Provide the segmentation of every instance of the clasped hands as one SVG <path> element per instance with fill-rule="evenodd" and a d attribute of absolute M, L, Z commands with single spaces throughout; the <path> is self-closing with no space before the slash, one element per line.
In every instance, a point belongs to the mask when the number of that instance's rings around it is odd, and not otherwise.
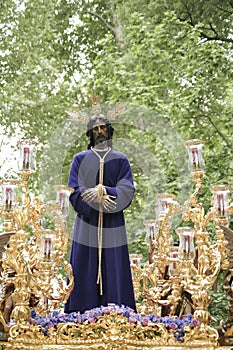
<path fill-rule="evenodd" d="M 99 184 L 93 188 L 90 188 L 86 190 L 82 193 L 82 197 L 83 201 L 89 204 L 89 203 L 94 202 L 101 204 L 105 210 L 110 211 L 115 210 L 117 205 L 115 201 L 113 199 L 117 198 L 114 196 L 108 195 L 104 186 L 100 184 Z"/>

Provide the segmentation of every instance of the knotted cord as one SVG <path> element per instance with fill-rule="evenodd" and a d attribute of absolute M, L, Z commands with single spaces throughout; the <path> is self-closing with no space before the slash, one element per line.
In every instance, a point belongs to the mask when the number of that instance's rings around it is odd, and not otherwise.
<path fill-rule="evenodd" d="M 100 295 L 103 295 L 102 276 L 101 266 L 102 256 L 102 242 L 103 222 L 103 206 L 101 202 L 99 204 L 98 229 L 98 271 L 97 282 L 100 286 Z M 94 148 L 90 148 L 94 153 L 98 157 L 100 162 L 99 173 L 99 185 L 98 183 L 99 191 L 99 198 L 101 198 L 102 199 L 105 192 L 104 191 L 103 183 L 104 169 L 104 162 L 105 158 L 109 153 L 111 150 L 110 146 L 107 151 L 102 158 Z"/>

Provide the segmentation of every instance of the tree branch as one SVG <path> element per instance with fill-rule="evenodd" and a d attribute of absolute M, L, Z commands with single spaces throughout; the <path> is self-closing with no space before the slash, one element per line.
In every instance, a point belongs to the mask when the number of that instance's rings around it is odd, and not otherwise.
<path fill-rule="evenodd" d="M 229 43 L 233 43 L 233 39 L 229 38 L 226 38 L 222 36 L 218 35 L 213 36 L 209 36 L 202 31 L 200 31 L 201 36 L 206 39 L 208 40 L 206 41 L 218 41 L 216 40 Z M 205 29 L 204 27 L 203 29 Z"/>
<path fill-rule="evenodd" d="M 189 24 L 190 22 L 190 25 L 194 27 L 195 25 L 193 21 L 192 15 L 191 12 L 190 12 L 186 2 L 185 1 L 181 1 L 181 2 L 186 10 L 187 14 L 190 19 Z M 186 21 L 186 19 L 183 19 L 183 20 L 180 18 L 181 21 Z"/>
<path fill-rule="evenodd" d="M 224 37 L 218 33 L 216 29 L 214 28 L 212 23 L 209 23 L 209 27 L 207 27 L 203 26 L 200 31 L 201 36 L 209 41 L 215 41 L 219 40 L 220 41 L 229 43 L 233 43 L 233 39 L 229 37 Z M 186 14 L 188 18 L 188 23 L 193 27 L 197 26 L 193 20 L 192 13 L 189 8 L 185 0 L 181 1 L 186 12 Z M 217 8 L 227 15 L 226 18 L 229 18 L 232 14 L 232 12 L 228 11 L 225 9 L 219 6 Z M 204 32 L 205 30 L 210 31 L 211 31 L 215 34 L 212 36 L 208 35 Z M 179 15 L 178 18 L 182 22 L 187 20 L 187 18 L 181 18 Z M 230 0 L 229 3 L 232 8 L 233 6 L 233 0 Z"/>
<path fill-rule="evenodd" d="M 83 14 L 89 14 L 97 18 L 113 33 L 114 37 L 116 36 L 115 29 L 115 28 L 108 23 L 102 16 L 95 12 L 87 10 L 83 11 L 80 12 Z"/>
<path fill-rule="evenodd" d="M 120 24 L 118 18 L 116 14 L 115 6 L 113 2 L 114 1 L 110 1 L 109 7 L 113 20 L 115 33 L 115 37 L 118 42 L 119 43 L 120 43 L 121 48 L 124 48 L 124 43 L 122 39 L 122 33 Z"/>
<path fill-rule="evenodd" d="M 204 111 L 200 111 L 202 112 L 201 116 L 204 117 L 209 120 L 210 123 L 214 128 L 219 135 L 224 141 L 229 148 L 231 147 L 231 146 L 225 136 L 218 127 L 213 121 L 211 117 L 203 112 Z"/>
<path fill-rule="evenodd" d="M 110 4 L 109 7 L 112 17 L 114 25 L 115 26 L 110 25 L 101 15 L 93 11 L 87 10 L 81 11 L 82 14 L 88 14 L 97 18 L 111 31 L 118 44 L 119 44 L 121 48 L 124 48 L 124 44 L 122 40 L 122 33 L 120 29 L 120 25 L 118 21 L 117 17 L 114 10 L 115 10 L 112 4 Z"/>

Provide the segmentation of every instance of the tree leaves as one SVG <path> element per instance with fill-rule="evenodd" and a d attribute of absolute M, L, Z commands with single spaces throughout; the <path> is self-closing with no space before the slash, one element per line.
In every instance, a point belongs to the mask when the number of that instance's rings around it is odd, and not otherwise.
<path fill-rule="evenodd" d="M 127 133 L 135 146 L 146 147 L 148 154 L 143 158 L 149 165 L 153 155 L 157 158 L 161 175 L 168 184 L 159 186 L 178 194 L 180 186 L 177 182 L 176 157 L 166 150 L 166 130 L 179 136 L 177 140 L 182 144 L 183 140 L 197 137 L 206 141 L 204 152 L 208 184 L 222 182 L 227 183 L 231 182 L 232 166 L 232 121 L 231 80 L 232 76 L 230 55 L 231 45 L 230 41 L 210 40 L 203 33 L 204 28 L 215 20 L 215 28 L 227 38 L 232 29 L 228 21 L 231 11 L 226 1 L 218 8 L 214 0 L 207 4 L 195 3 L 189 0 L 174 3 L 170 1 L 156 2 L 146 1 L 142 3 L 136 0 L 126 4 L 121 1 L 108 2 L 99 0 L 94 2 L 57 0 L 44 2 L 37 0 L 17 5 L 14 1 L 2 6 L 1 69 L 1 124 L 6 126 L 7 133 L 14 133 L 16 123 L 20 126 L 26 137 L 37 138 L 42 145 L 50 142 L 57 128 L 61 127 L 67 118 L 66 110 L 82 109 L 90 104 L 89 97 L 94 85 L 103 105 L 108 102 L 127 102 L 131 106 L 124 116 L 124 127 L 121 121 L 118 126 L 120 134 L 125 131 L 125 125 L 134 125 Z M 140 188 L 145 186 L 155 188 L 156 179 L 148 175 L 143 179 L 143 173 L 131 158 L 136 178 Z M 148 205 L 143 197 L 143 193 L 139 191 L 140 195 L 135 200 L 135 211 Z M 153 135 L 156 128 L 165 136 L 162 142 Z M 139 119 L 144 123 L 141 130 L 135 128 Z M 38 169 L 40 169 L 40 157 L 43 152 L 42 147 L 38 154 Z M 67 166 L 71 160 L 71 154 L 66 160 Z M 224 21 L 218 21 L 223 15 L 225 11 Z M 125 143 L 125 152 L 130 151 Z M 66 166 L 63 173 L 69 172 Z M 63 138 L 59 141 L 62 147 Z"/>

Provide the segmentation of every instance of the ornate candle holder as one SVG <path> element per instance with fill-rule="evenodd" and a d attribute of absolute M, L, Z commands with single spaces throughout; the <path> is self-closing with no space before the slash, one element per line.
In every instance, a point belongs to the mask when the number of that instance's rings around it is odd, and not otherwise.
<path fill-rule="evenodd" d="M 198 202 L 198 195 L 201 188 L 204 171 L 204 162 L 202 155 L 203 141 L 196 139 L 185 142 L 189 156 L 189 168 L 195 184 L 194 191 L 188 201 L 183 206 L 177 203 L 173 195 L 164 194 L 156 196 L 158 200 L 155 225 L 157 230 L 154 240 L 151 259 L 141 269 L 141 281 L 142 286 L 140 297 L 144 299 L 141 308 L 161 316 L 169 316 L 176 315 L 181 317 L 183 312 L 191 310 L 202 326 L 203 330 L 214 339 L 218 336 L 215 329 L 209 326 L 210 316 L 208 309 L 210 298 L 209 292 L 218 278 L 220 270 L 228 268 L 226 241 L 221 225 L 228 223 L 228 216 L 231 211 L 229 203 L 229 196 L 230 188 L 226 186 L 212 187 L 213 199 L 209 210 L 205 212 L 203 205 Z M 171 229 L 172 215 L 178 210 L 182 213 L 182 221 L 189 224 L 189 226 L 183 224 L 175 230 L 178 240 L 178 246 L 172 245 L 174 233 L 171 237 Z M 215 241 L 212 243 L 212 234 L 208 230 L 208 225 L 212 221 L 215 225 Z M 151 240 L 147 251 L 151 252 Z M 137 284 L 140 279 L 137 275 Z"/>
<path fill-rule="evenodd" d="M 59 249 L 65 253 L 67 252 L 69 241 L 69 235 L 67 226 L 67 222 L 66 220 L 68 215 L 69 209 L 69 195 L 73 192 L 73 188 L 65 185 L 56 185 L 54 188 L 56 192 L 56 200 L 51 200 L 46 203 L 44 207 L 47 212 L 50 213 L 53 218 L 56 232 L 57 236 L 56 241 L 56 245 Z"/>
<path fill-rule="evenodd" d="M 175 195 L 162 194 L 157 196 L 158 201 L 157 220 L 153 225 L 157 228 L 155 238 L 149 241 L 149 261 L 144 266 L 141 271 L 142 289 L 141 295 L 143 298 L 142 304 L 138 307 L 140 312 L 149 313 L 151 312 L 161 316 L 164 315 L 167 304 L 167 298 L 170 291 L 171 283 L 168 277 L 169 266 L 176 260 L 170 254 L 173 243 L 173 240 L 170 234 L 170 224 L 172 213 L 176 210 L 177 204 L 174 200 Z M 177 298 L 177 291 L 174 290 L 169 297 L 169 305 L 172 299 Z M 150 221 L 146 221 L 147 229 L 151 230 L 151 225 Z"/>
<path fill-rule="evenodd" d="M 49 313 L 67 300 L 73 287 L 74 282 L 71 265 L 65 260 L 68 244 L 68 233 L 66 221 L 68 213 L 68 197 L 74 189 L 61 185 L 55 186 L 56 199 L 44 204 L 38 196 L 32 200 L 28 192 L 28 181 L 33 168 L 33 160 L 30 146 L 35 146 L 29 141 L 21 143 L 21 156 L 18 185 L 22 190 L 22 201 L 18 200 L 14 194 L 13 181 L 1 182 L 3 195 L 0 211 L 6 222 L 5 229 L 13 228 L 15 232 L 9 240 L 2 263 L 4 280 L 10 280 L 14 287 L 12 298 L 15 305 L 11 316 L 14 321 L 9 327 L 9 341 L 6 349 L 13 350 L 24 348 L 39 349 L 43 345 L 53 348 L 81 347 L 87 349 L 102 346 L 101 341 L 97 342 L 101 334 L 104 345 L 129 346 L 136 349 L 147 347 L 152 349 L 159 345 L 164 347 L 178 344 L 173 335 L 163 324 L 154 325 L 148 318 L 143 326 L 138 323 L 138 319 L 130 317 L 130 322 L 125 323 L 122 315 L 105 314 L 97 323 L 90 321 L 79 324 L 79 316 L 77 312 L 77 324 L 69 322 L 53 326 L 47 334 L 43 333 L 42 326 L 29 323 L 31 308 L 47 318 Z M 191 312 L 200 325 L 194 329 L 184 327 L 184 345 L 191 343 L 190 347 L 200 348 L 204 343 L 205 348 L 212 348 L 217 346 L 218 333 L 214 328 L 209 326 L 210 316 L 208 309 L 210 298 L 209 292 L 216 280 L 221 269 L 228 269 L 229 263 L 227 257 L 228 251 L 222 225 L 228 225 L 229 215 L 233 213 L 233 204 L 229 202 L 230 188 L 222 186 L 212 187 L 213 199 L 209 209 L 206 213 L 203 206 L 198 200 L 204 172 L 204 162 L 202 158 L 202 149 L 204 142 L 195 139 L 186 142 L 189 155 L 189 166 L 194 182 L 194 192 L 184 205 L 178 205 L 173 194 L 161 194 L 157 196 L 156 218 L 145 222 L 147 235 L 149 261 L 142 266 L 142 255 L 130 254 L 131 265 L 138 311 L 142 315 L 170 316 L 173 320 Z M 176 211 L 182 212 L 182 226 L 172 229 L 172 218 Z M 54 226 L 47 230 L 43 224 L 45 212 L 52 215 Z M 214 224 L 215 228 L 214 233 L 208 231 L 209 223 Z M 64 272 L 69 282 L 65 283 L 61 270 Z M 0 319 L 4 323 L 3 315 L 0 314 Z M 233 321 L 229 316 L 228 325 Z"/>
<path fill-rule="evenodd" d="M 62 302 L 66 302 L 73 287 L 73 278 L 71 265 L 65 259 L 65 255 L 67 251 L 67 237 L 66 232 L 62 231 L 66 226 L 65 222 L 67 213 L 64 216 L 59 205 L 61 216 L 55 223 L 55 229 L 51 230 L 44 229 L 41 225 L 45 211 L 47 207 L 38 196 L 32 201 L 28 192 L 28 181 L 33 169 L 33 160 L 32 151 L 36 143 L 27 139 L 26 141 L 20 141 L 21 153 L 19 164 L 19 180 L 5 181 L 1 180 L 3 195 L 1 210 L 1 215 L 7 222 L 5 229 L 11 229 L 15 231 L 15 234 L 11 236 L 5 251 L 5 256 L 2 262 L 3 274 L 3 280 L 10 280 L 14 286 L 14 290 L 11 296 L 15 305 L 12 311 L 11 317 L 15 320 L 15 326 L 10 328 L 10 336 L 15 332 L 21 332 L 26 325 L 30 316 L 30 306 L 34 300 L 33 304 L 34 308 L 45 314 L 50 311 L 47 306 L 56 307 Z M 16 183 L 21 187 L 22 197 L 21 201 L 16 198 L 14 188 Z M 66 273 L 69 280 L 68 284 L 64 281 L 64 277 L 60 274 L 61 268 Z M 28 226 L 31 230 L 26 230 Z"/>

